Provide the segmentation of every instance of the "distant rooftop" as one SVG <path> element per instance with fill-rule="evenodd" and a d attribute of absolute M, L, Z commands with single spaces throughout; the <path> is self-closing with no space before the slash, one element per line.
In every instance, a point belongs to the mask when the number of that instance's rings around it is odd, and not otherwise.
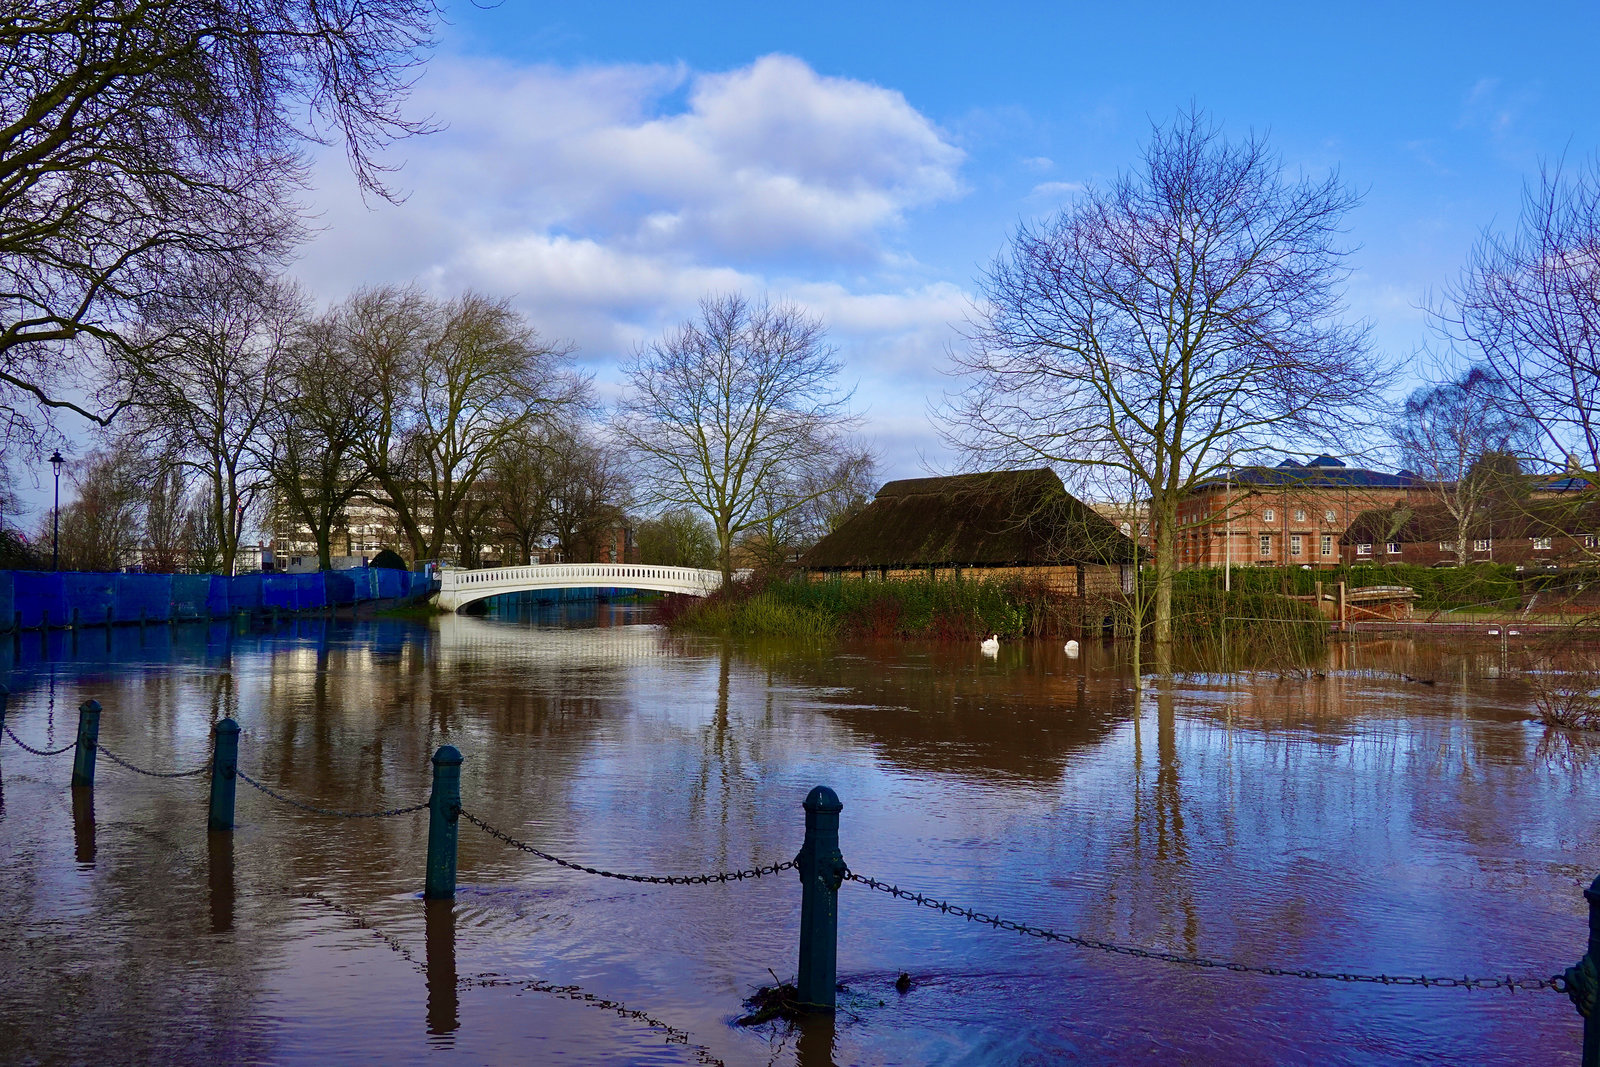
<path fill-rule="evenodd" d="M 1333 456 L 1321 455 L 1306 463 L 1286 458 L 1274 467 L 1256 466 L 1235 468 L 1229 474 L 1207 480 L 1205 486 L 1220 485 L 1229 481 L 1242 485 L 1375 488 L 1405 488 L 1415 482 L 1415 476 L 1403 471 L 1397 474 L 1361 468 L 1353 468 Z"/>

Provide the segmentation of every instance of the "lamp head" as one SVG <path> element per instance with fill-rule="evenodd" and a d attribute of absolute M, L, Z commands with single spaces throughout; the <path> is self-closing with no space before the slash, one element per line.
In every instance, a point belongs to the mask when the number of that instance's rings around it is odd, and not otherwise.
<path fill-rule="evenodd" d="M 62 467 L 67 461 L 61 455 L 57 448 L 49 458 L 49 461 L 53 468 L 58 477 Z"/>

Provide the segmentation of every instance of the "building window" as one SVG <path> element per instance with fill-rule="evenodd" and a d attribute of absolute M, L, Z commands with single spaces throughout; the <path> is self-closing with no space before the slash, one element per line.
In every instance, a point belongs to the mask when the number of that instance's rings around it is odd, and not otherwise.
<path fill-rule="evenodd" d="M 1589 534 L 1583 536 L 1583 546 L 1588 549 L 1593 549 L 1600 546 L 1600 535 Z"/>
<path fill-rule="evenodd" d="M 1275 510 L 1271 508 L 1265 508 L 1262 513 L 1263 521 L 1267 522 L 1271 522 L 1275 520 Z"/>
<path fill-rule="evenodd" d="M 1474 544 L 1474 550 L 1478 552 L 1489 552 L 1491 549 L 1492 539 L 1475 539 Z"/>
<path fill-rule="evenodd" d="M 1295 509 L 1293 514 L 1295 522 L 1305 522 L 1307 519 L 1307 512 L 1303 509 Z"/>
<path fill-rule="evenodd" d="M 1371 556 L 1373 547 L 1371 543 L 1358 543 L 1356 547 L 1356 552 L 1358 556 Z"/>
<path fill-rule="evenodd" d="M 1547 536 L 1545 537 L 1536 537 L 1532 539 L 1534 550 L 1549 550 L 1552 546 L 1552 538 Z"/>
<path fill-rule="evenodd" d="M 1401 552 L 1401 543 L 1391 541 L 1386 543 L 1386 553 L 1389 555 L 1399 555 Z"/>
<path fill-rule="evenodd" d="M 1290 553 L 1293 557 L 1302 555 L 1302 535 L 1298 534 L 1292 534 L 1290 538 Z"/>
<path fill-rule="evenodd" d="M 1335 510 L 1329 509 L 1324 512 L 1324 520 L 1329 523 L 1333 523 L 1337 521 L 1337 515 Z"/>
<path fill-rule="evenodd" d="M 1260 545 L 1260 553 L 1263 558 L 1271 557 L 1272 553 L 1272 536 L 1269 534 L 1261 534 L 1259 539 Z"/>
<path fill-rule="evenodd" d="M 1325 557 L 1333 555 L 1333 539 L 1331 535 L 1321 535 L 1320 549 L 1321 547 L 1321 555 Z"/>
<path fill-rule="evenodd" d="M 1441 541 L 1439 544 L 1439 548 L 1441 552 L 1450 552 L 1452 553 L 1456 551 L 1456 543 L 1453 541 Z"/>

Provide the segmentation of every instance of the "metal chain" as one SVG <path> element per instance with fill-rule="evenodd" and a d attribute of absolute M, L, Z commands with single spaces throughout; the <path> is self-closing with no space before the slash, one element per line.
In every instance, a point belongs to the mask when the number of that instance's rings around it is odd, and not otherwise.
<path fill-rule="evenodd" d="M 667 1043 L 679 1045 L 695 1055 L 698 1062 L 709 1067 L 726 1067 L 725 1062 L 716 1056 L 711 1049 L 692 1040 L 689 1034 L 644 1011 L 630 1007 L 621 1002 L 590 993 L 575 985 L 560 985 L 538 979 L 524 978 L 510 978 L 492 973 L 491 972 L 458 979 L 458 985 L 465 988 L 513 988 L 559 997 L 606 1011 L 614 1012 L 617 1016 L 638 1021 L 662 1033 Z"/>
<path fill-rule="evenodd" d="M 1012 921 L 955 905 L 884 882 L 846 871 L 845 879 L 943 913 L 1027 936 L 1126 956 L 1240 973 L 1387 985 L 1443 988 L 1566 991 L 1566 981 L 1563 975 L 1541 978 L 1504 976 L 1490 977 L 1440 977 L 1339 972 L 1255 965 L 1162 951 L 1080 937 Z"/>
<path fill-rule="evenodd" d="M 24 742 L 7 725 L 4 729 L 7 736 L 20 747 L 26 751 L 39 756 L 51 756 L 61 754 L 76 747 L 76 740 L 60 748 L 49 750 L 44 750 L 33 747 Z"/>
<path fill-rule="evenodd" d="M 749 869 L 692 876 L 652 876 L 618 873 L 590 867 L 560 858 L 542 851 L 526 843 L 513 838 L 483 821 L 464 809 L 459 809 L 459 815 L 491 836 L 509 845 L 546 861 L 569 869 L 603 877 L 626 881 L 651 884 L 688 885 L 718 884 L 750 878 L 757 878 L 795 868 L 797 863 L 793 860 Z"/>
<path fill-rule="evenodd" d="M 157 772 L 138 767 L 118 756 L 103 745 L 96 744 L 95 747 L 101 755 L 105 756 L 115 763 L 133 772 L 153 778 L 172 779 L 191 777 L 208 774 L 212 767 L 209 762 L 197 768 L 188 771 L 168 772 Z"/>
<path fill-rule="evenodd" d="M 426 809 L 429 803 L 425 802 L 407 807 L 395 808 L 369 812 L 353 812 L 322 808 L 305 803 L 280 793 L 253 779 L 241 770 L 236 770 L 237 777 L 256 789 L 273 798 L 297 808 L 313 813 L 328 816 L 353 819 L 366 818 L 379 818 L 409 814 Z"/>

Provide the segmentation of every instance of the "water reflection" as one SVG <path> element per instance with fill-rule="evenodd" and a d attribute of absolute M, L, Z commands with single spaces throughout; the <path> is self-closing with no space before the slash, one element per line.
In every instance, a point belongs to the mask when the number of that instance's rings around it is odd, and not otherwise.
<path fill-rule="evenodd" d="M 234 877 L 234 834 L 230 831 L 208 831 L 207 836 L 207 860 L 209 904 L 212 933 L 223 933 L 233 929 L 236 891 Z"/>
<path fill-rule="evenodd" d="M 1582 954 L 1582 885 L 1600 864 L 1592 811 L 1600 767 L 1526 722 L 1526 691 L 1497 648 L 1398 641 L 1336 646 L 1317 670 L 1298 676 L 1182 673 L 1136 693 L 1119 650 L 1091 643 L 1073 660 L 1057 646 L 1008 643 L 990 660 L 971 647 L 739 645 L 665 635 L 617 604 L 563 609 L 585 625 L 555 627 L 509 617 L 414 622 L 299 620 L 274 631 L 212 626 L 125 628 L 47 661 L 12 642 L 10 724 L 32 741 L 52 733 L 52 702 L 102 701 L 104 743 L 144 767 L 190 767 L 207 757 L 211 724 L 227 714 L 241 722 L 240 767 L 284 793 L 333 808 L 375 810 L 419 802 L 437 745 L 462 748 L 464 806 L 522 840 L 580 863 L 644 874 L 682 874 L 754 866 L 794 856 L 806 791 L 826 782 L 846 801 L 842 845 L 852 868 L 1002 915 L 1103 939 L 1262 963 L 1435 973 L 1549 973 Z M 581 987 L 663 1020 L 729 1063 L 1130 1062 L 1162 1055 L 1195 1062 L 1517 1062 L 1570 1049 L 1577 1019 L 1564 1001 L 1314 986 L 1171 968 L 1020 939 L 846 885 L 840 898 L 842 1013 L 779 1036 L 726 1025 L 753 986 L 793 974 L 797 890 L 791 875 L 695 888 L 617 883 L 553 868 L 470 829 L 461 836 L 458 901 L 418 908 L 426 819 L 325 820 L 241 789 L 236 834 L 205 834 L 205 782 L 144 780 L 102 765 L 95 795 L 62 799 L 66 770 L 5 747 L 5 808 L 0 808 L 1 1045 L 21 1059 L 93 1059 L 94 1045 L 52 1045 L 63 1011 L 126 1034 L 126 1056 L 154 1061 L 422 1060 L 439 1043 L 471 1063 L 527 1058 L 530 1039 L 574 1062 L 693 1062 L 693 1055 L 632 1015 L 596 1011 L 548 990 Z M 899 969 L 917 976 L 909 995 L 891 991 Z M 65 994 L 41 976 L 79 975 Z M 487 973 L 512 986 L 460 984 Z"/>
<path fill-rule="evenodd" d="M 93 790 L 86 787 L 71 787 L 74 846 L 74 859 L 81 869 L 93 868 L 96 852 L 96 833 Z"/>
<path fill-rule="evenodd" d="M 455 904 L 450 900 L 424 900 L 427 998 L 427 1033 L 436 1037 L 452 1034 L 459 1028 L 458 993 L 457 986 Z"/>

